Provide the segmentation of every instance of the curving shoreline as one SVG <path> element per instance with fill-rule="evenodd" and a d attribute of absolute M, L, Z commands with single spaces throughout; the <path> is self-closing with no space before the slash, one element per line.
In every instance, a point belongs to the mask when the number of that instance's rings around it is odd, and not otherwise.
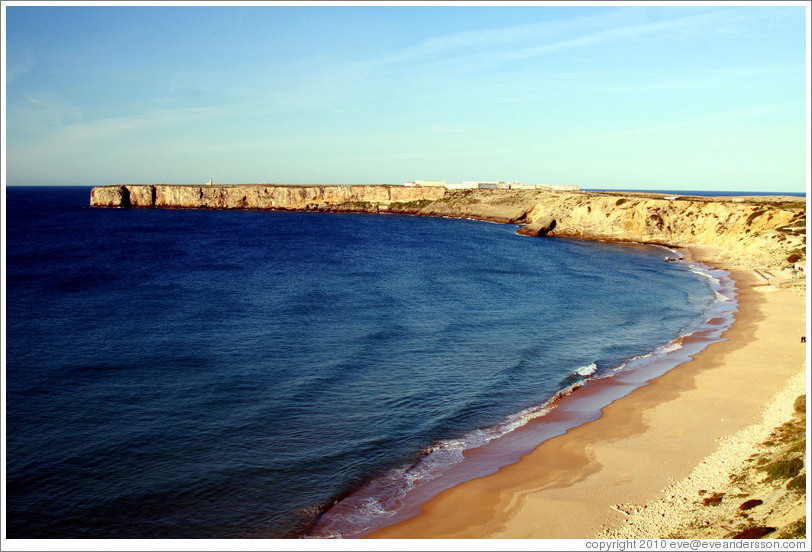
<path fill-rule="evenodd" d="M 691 261 L 685 261 L 687 268 L 714 282 L 710 287 L 717 293 L 717 300 L 679 337 L 646 353 L 629 359 L 607 372 L 581 379 L 558 392 L 546 402 L 517 415 L 522 420 L 508 431 L 483 444 L 464 450 L 458 462 L 428 479 L 415 481 L 403 498 L 394 504 L 389 500 L 374 502 L 375 508 L 369 506 L 370 502 L 382 498 L 374 491 L 375 485 L 359 490 L 327 510 L 306 535 L 310 538 L 336 537 L 355 538 L 374 534 L 418 514 L 424 505 L 445 490 L 491 474 L 518 461 L 546 441 L 599 418 L 603 407 L 628 395 L 651 380 L 689 360 L 693 354 L 720 339 L 723 332 L 733 321 L 733 313 L 737 304 L 732 282 L 725 272 Z M 680 255 L 677 251 L 670 250 L 671 254 Z"/>
<path fill-rule="evenodd" d="M 520 538 L 531 539 L 631 537 L 682 537 L 675 519 L 674 527 L 635 522 L 630 514 L 669 499 L 664 493 L 672 483 L 687 478 L 731 436 L 761 421 L 763 411 L 778 392 L 793 399 L 805 389 L 797 389 L 804 370 L 805 348 L 798 338 L 805 333 L 805 299 L 794 291 L 754 287 L 756 279 L 746 272 L 732 271 L 739 291 L 739 312 L 724 341 L 713 343 L 686 363 L 604 408 L 602 416 L 545 442 L 520 461 L 500 469 L 498 473 L 449 489 L 427 503 L 417 517 L 370 534 L 369 538 Z M 681 502 L 702 502 L 702 495 L 679 497 Z M 719 465 L 721 481 L 728 476 Z M 746 518 L 732 521 L 746 526 Z M 729 532 L 719 527 L 719 538 Z M 793 382 L 796 389 L 785 390 Z M 750 449 L 758 442 L 747 442 Z"/>

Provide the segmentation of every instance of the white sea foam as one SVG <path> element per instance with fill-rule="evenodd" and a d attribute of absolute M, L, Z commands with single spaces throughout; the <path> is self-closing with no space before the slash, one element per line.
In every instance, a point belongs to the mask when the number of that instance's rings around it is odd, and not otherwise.
<path fill-rule="evenodd" d="M 672 257 L 678 260 L 683 260 L 684 258 L 684 254 L 670 247 L 662 245 L 655 245 L 655 247 L 659 247 L 666 250 L 674 256 Z"/>
<path fill-rule="evenodd" d="M 617 372 L 621 371 L 627 366 L 627 362 L 623 362 L 618 365 L 612 368 L 612 371 Z"/>
<path fill-rule="evenodd" d="M 362 509 L 366 512 L 370 514 L 377 515 L 386 514 L 388 513 L 384 507 L 378 499 L 370 497 L 362 502 Z"/>
<path fill-rule="evenodd" d="M 715 298 L 719 301 L 731 301 L 732 297 L 726 294 L 730 291 L 726 289 L 726 285 L 722 282 L 723 277 L 726 281 L 728 279 L 725 273 L 721 271 L 712 269 L 703 265 L 693 264 L 690 265 L 690 271 L 707 279 L 710 287 L 714 294 Z"/>
<path fill-rule="evenodd" d="M 544 404 L 530 407 L 506 418 L 502 423 L 473 431 L 461 438 L 443 440 L 423 449 L 423 456 L 414 464 L 393 469 L 368 484 L 363 492 L 365 498 L 348 497 L 352 502 L 352 514 L 347 514 L 345 509 L 336 521 L 341 530 L 334 529 L 330 511 L 326 512 L 321 522 L 317 525 L 315 533 L 308 537 L 333 538 L 350 535 L 360 535 L 384 518 L 389 518 L 397 513 L 406 497 L 415 487 L 429 482 L 444 474 L 449 468 L 462 461 L 464 451 L 482 446 L 519 428 L 549 412 L 560 398 L 572 392 L 580 384 L 572 384 L 559 392 Z"/>
<path fill-rule="evenodd" d="M 712 275 L 709 268 L 697 264 L 689 263 L 690 271 L 698 275 L 708 278 L 709 280 L 717 285 L 720 285 L 720 279 Z"/>
<path fill-rule="evenodd" d="M 717 291 L 714 291 L 714 295 L 718 300 L 726 302 L 731 300 L 730 298 L 725 295 L 722 294 Z"/>
<path fill-rule="evenodd" d="M 666 354 L 676 351 L 682 348 L 682 342 L 683 336 L 663 346 L 660 350 L 661 353 Z"/>
<path fill-rule="evenodd" d="M 581 367 L 576 369 L 573 373 L 585 377 L 594 374 L 597 369 L 597 365 L 593 361 L 593 363 Z"/>

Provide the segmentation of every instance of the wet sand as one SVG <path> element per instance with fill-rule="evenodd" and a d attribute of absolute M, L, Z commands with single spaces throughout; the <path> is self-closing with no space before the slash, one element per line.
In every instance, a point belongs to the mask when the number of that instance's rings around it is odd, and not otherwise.
<path fill-rule="evenodd" d="M 762 287 L 751 271 L 730 271 L 737 284 L 739 308 L 734 325 L 724 334 L 724 341 L 713 343 L 689 361 L 604 408 L 601 418 L 574 428 L 541 444 L 532 453 L 493 474 L 449 488 L 425 504 L 420 515 L 374 532 L 368 538 L 530 538 L 535 539 L 592 538 L 605 530 L 624 525 L 628 505 L 643 504 L 654 499 L 671 483 L 685 477 L 727 437 L 759 421 L 766 406 L 793 376 L 804 370 L 806 345 L 800 342 L 806 327 L 806 298 L 796 291 Z"/>

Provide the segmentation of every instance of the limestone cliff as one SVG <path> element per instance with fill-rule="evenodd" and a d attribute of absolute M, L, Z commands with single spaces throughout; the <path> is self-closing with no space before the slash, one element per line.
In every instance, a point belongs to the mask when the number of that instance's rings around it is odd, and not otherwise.
<path fill-rule="evenodd" d="M 770 203 L 760 200 L 742 201 L 637 197 L 550 195 L 533 207 L 526 217 L 530 223 L 519 231 L 531 235 L 550 224 L 552 218 L 556 224 L 551 234 L 589 239 L 651 243 L 679 247 L 702 246 L 715 248 L 715 256 L 723 258 L 728 266 L 735 265 L 778 267 L 789 263 L 790 256 L 797 256 L 799 260 L 805 258 L 805 203 L 788 204 Z"/>
<path fill-rule="evenodd" d="M 106 186 L 93 188 L 91 192 L 91 206 L 106 207 L 138 207 L 228 209 L 291 210 L 373 210 L 384 209 L 392 203 L 425 200 L 435 201 L 445 195 L 445 188 L 418 188 L 399 186 L 282 186 L 248 185 L 220 186 L 156 185 L 127 185 L 123 186 Z"/>
<path fill-rule="evenodd" d="M 91 191 L 91 205 L 101 207 L 191 208 L 226 209 L 307 210 L 412 214 L 423 216 L 465 217 L 522 225 L 519 234 L 557 236 L 607 241 L 627 241 L 683 247 L 713 247 L 714 256 L 733 266 L 780 268 L 791 266 L 794 261 L 805 262 L 806 208 L 804 198 L 776 197 L 705 198 L 701 197 L 667 197 L 661 194 L 592 192 L 555 192 L 536 190 L 449 190 L 437 187 L 371 186 L 300 186 L 246 185 L 224 186 L 129 185 L 96 187 Z"/>

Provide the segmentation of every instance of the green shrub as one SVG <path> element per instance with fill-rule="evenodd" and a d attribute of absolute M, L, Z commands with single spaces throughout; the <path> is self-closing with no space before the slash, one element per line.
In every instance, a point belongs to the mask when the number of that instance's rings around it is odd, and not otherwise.
<path fill-rule="evenodd" d="M 802 473 L 788 482 L 786 486 L 788 490 L 801 493 L 805 493 L 806 489 L 806 473 Z"/>
<path fill-rule="evenodd" d="M 798 457 L 794 457 L 790 459 L 782 459 L 774 462 L 766 466 L 767 477 L 767 481 L 785 481 L 796 477 L 804 467 L 804 462 L 802 458 Z"/>
<path fill-rule="evenodd" d="M 806 516 L 803 517 L 788 525 L 782 529 L 780 534 L 778 534 L 777 538 L 784 539 L 806 539 Z"/>

